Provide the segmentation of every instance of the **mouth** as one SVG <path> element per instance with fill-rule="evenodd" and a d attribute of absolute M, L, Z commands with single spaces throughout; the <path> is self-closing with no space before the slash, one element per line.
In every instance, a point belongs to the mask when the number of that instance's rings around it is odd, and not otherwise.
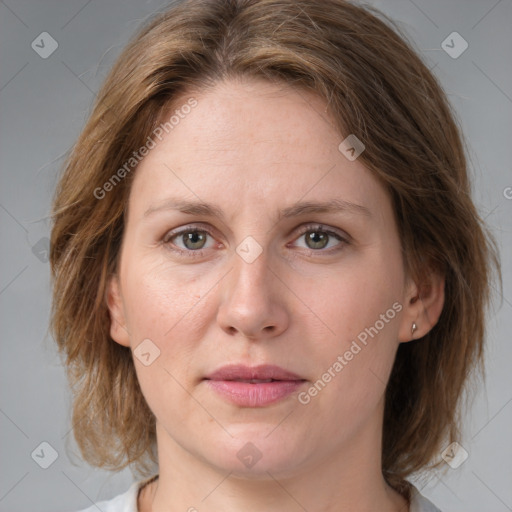
<path fill-rule="evenodd" d="M 264 379 L 266 380 L 260 379 L 234 379 L 231 381 L 237 382 L 252 383 L 250 384 L 264 383 L 275 382 L 279 380 L 269 379 Z"/>
<path fill-rule="evenodd" d="M 296 374 L 274 365 L 263 365 L 255 367 L 250 367 L 242 365 L 229 365 L 221 368 L 208 375 L 204 380 L 210 389 L 222 398 L 233 404 L 243 407 L 263 407 L 285 399 L 305 384 L 306 380 Z"/>
<path fill-rule="evenodd" d="M 278 381 L 293 381 L 306 380 L 298 375 L 275 365 L 263 365 L 252 367 L 241 365 L 234 364 L 224 366 L 213 372 L 206 377 L 207 380 L 238 381 L 256 383 Z"/>

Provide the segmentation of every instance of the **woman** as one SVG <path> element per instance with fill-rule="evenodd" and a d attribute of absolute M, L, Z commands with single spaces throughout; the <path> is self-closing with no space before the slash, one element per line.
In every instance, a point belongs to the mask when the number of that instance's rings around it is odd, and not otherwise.
<path fill-rule="evenodd" d="M 485 318 L 492 268 L 499 270 L 494 244 L 472 203 L 461 136 L 441 87 L 412 49 L 377 13 L 340 0 L 245 0 L 217 1 L 188 0 L 153 19 L 123 51 L 100 92 L 94 110 L 69 159 L 54 200 L 51 258 L 54 286 L 52 328 L 67 367 L 74 394 L 73 426 L 83 458 L 95 466 L 117 470 L 133 464 L 142 477 L 126 493 L 97 506 L 106 511 L 342 511 L 438 511 L 406 478 L 414 472 L 445 464 L 447 446 L 455 457 L 460 441 L 457 407 L 470 371 L 483 360 Z"/>

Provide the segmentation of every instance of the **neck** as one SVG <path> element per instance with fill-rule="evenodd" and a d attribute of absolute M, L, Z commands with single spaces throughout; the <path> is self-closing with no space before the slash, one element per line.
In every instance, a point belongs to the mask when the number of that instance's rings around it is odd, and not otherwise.
<path fill-rule="evenodd" d="M 333 447 L 332 453 L 323 458 L 321 464 L 307 463 L 288 472 L 267 470 L 249 475 L 244 475 L 228 468 L 220 469 L 192 454 L 174 441 L 157 421 L 157 433 L 160 468 L 159 478 L 151 484 L 139 506 L 139 512 L 199 512 L 217 511 L 230 512 L 246 511 L 287 512 L 319 511 L 326 512 L 358 511 L 405 512 L 409 510 L 408 501 L 388 485 L 382 475 L 380 456 L 380 429 L 361 428 L 355 439 L 351 437 L 343 446 Z"/>
<path fill-rule="evenodd" d="M 232 511 L 246 510 L 250 512 L 264 510 L 269 511 L 286 510 L 292 512 L 302 512 L 306 510 L 320 510 L 324 512 L 340 512 L 357 510 L 363 512 L 368 512 L 378 510 L 382 512 L 409 512 L 409 501 L 393 489 L 383 480 L 378 488 L 374 488 L 371 493 L 365 492 L 359 492 L 360 498 L 355 498 L 357 493 L 351 492 L 351 498 L 340 492 L 322 494 L 317 505 L 313 503 L 320 495 L 306 496 L 305 492 L 292 483 L 284 480 L 273 479 L 273 484 L 267 485 L 252 486 L 228 476 L 218 482 L 216 486 L 225 486 L 224 492 L 218 494 L 216 498 L 210 499 L 210 494 L 217 492 L 219 488 L 212 488 L 209 494 L 205 494 L 202 499 L 181 497 L 177 494 L 164 492 L 161 483 L 156 480 L 143 489 L 139 497 L 138 506 L 138 512 L 158 512 L 163 511 L 172 512 L 185 510 L 189 512 L 211 512 L 219 510 L 219 503 L 223 504 L 221 510 Z M 203 504 L 206 500 L 210 501 L 209 507 Z M 330 504 L 323 504 L 329 500 Z M 366 497 L 371 494 L 371 499 Z M 195 506 L 189 504 L 194 502 Z M 316 506 L 320 508 L 311 508 Z"/>

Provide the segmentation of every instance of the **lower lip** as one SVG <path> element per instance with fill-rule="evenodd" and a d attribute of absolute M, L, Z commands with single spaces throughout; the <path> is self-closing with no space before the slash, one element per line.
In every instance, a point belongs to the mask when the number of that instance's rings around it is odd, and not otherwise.
<path fill-rule="evenodd" d="M 207 380 L 208 385 L 215 391 L 235 404 L 244 407 L 262 407 L 282 400 L 296 391 L 306 382 L 302 380 L 296 381 L 276 381 L 264 383 L 250 383 L 234 381 Z"/>

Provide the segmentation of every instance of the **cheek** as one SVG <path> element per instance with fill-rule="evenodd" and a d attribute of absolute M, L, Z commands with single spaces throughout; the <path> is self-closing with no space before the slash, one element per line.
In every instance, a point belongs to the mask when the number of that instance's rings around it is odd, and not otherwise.
<path fill-rule="evenodd" d="M 383 258 L 381 254 L 379 258 L 373 258 L 340 272 L 336 275 L 329 279 L 325 279 L 322 289 L 321 296 L 317 294 L 317 307 L 322 313 L 326 323 L 335 334 L 335 338 L 340 344 L 338 348 L 356 339 L 358 335 L 378 323 L 377 327 L 381 338 L 391 338 L 398 333 L 398 309 L 402 309 L 403 272 L 399 264 L 391 258 Z M 380 319 L 384 314 L 384 320 Z"/>
<path fill-rule="evenodd" d="M 191 317 L 197 319 L 195 312 L 196 308 L 200 309 L 201 298 L 204 294 L 205 283 L 197 280 L 197 275 L 187 274 L 176 270 L 166 262 L 156 262 L 141 258 L 136 264 L 127 264 L 125 275 L 125 299 L 129 326 L 131 327 L 132 343 L 143 337 L 152 337 L 160 344 L 168 344 L 167 339 L 175 337 L 174 332 L 179 331 L 183 324 L 190 324 Z"/>
<path fill-rule="evenodd" d="M 312 296 L 310 287 L 309 296 L 312 310 L 318 313 L 331 332 L 323 344 L 313 331 L 310 339 L 315 341 L 315 351 L 319 357 L 315 372 L 318 379 L 329 382 L 321 393 L 324 397 L 324 402 L 336 402 L 342 416 L 344 412 L 370 409 L 375 405 L 383 393 L 391 370 L 398 345 L 398 335 L 402 305 L 403 274 L 399 258 L 385 257 L 381 253 L 379 257 L 371 258 L 330 279 L 325 279 L 320 292 Z M 332 378 L 327 374 L 329 370 L 336 375 Z"/>
<path fill-rule="evenodd" d="M 124 292 L 129 329 L 137 376 L 144 396 L 150 408 L 158 418 L 164 418 L 170 414 L 169 404 L 180 404 L 172 409 L 172 413 L 178 421 L 193 412 L 195 402 L 190 400 L 189 390 L 197 377 L 197 353 L 201 348 L 201 340 L 204 339 L 208 321 L 207 298 L 200 300 L 205 294 L 205 283 L 195 278 L 186 277 L 165 265 L 138 264 L 126 267 Z M 152 363 L 146 366 L 137 356 L 139 343 L 148 343 L 149 339 L 154 345 L 149 344 Z"/>
<path fill-rule="evenodd" d="M 158 348 L 154 350 L 158 355 L 154 365 L 159 371 L 158 377 L 151 372 L 145 372 L 144 365 L 136 364 L 142 385 L 153 385 L 150 381 L 156 379 L 169 388 L 169 379 L 176 378 L 179 383 L 188 388 L 197 377 L 199 356 L 205 349 L 202 343 L 207 337 L 207 330 L 214 319 L 213 300 L 214 293 L 206 293 L 213 288 L 220 277 L 206 274 L 202 276 L 178 269 L 166 262 L 140 258 L 137 262 L 125 267 L 124 293 L 128 324 L 132 348 L 136 358 L 138 345 L 148 339 Z"/>

